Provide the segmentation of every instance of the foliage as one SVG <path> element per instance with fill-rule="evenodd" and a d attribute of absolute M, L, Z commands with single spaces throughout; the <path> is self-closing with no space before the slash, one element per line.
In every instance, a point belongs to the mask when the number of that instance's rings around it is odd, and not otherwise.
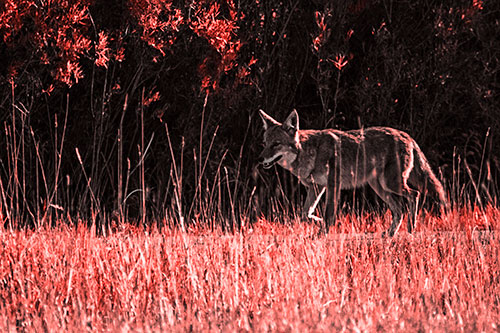
<path fill-rule="evenodd" d="M 300 197 L 297 182 L 278 170 L 278 178 L 255 169 L 262 127 L 255 114 L 260 107 L 280 120 L 294 107 L 301 113 L 302 127 L 347 129 L 373 125 L 393 126 L 408 131 L 419 143 L 435 169 L 440 169 L 455 200 L 496 201 L 500 148 L 497 137 L 500 126 L 498 90 L 499 26 L 496 17 L 500 9 L 497 1 L 386 1 L 368 0 L 327 2 L 321 1 L 287 1 L 278 4 L 262 1 L 176 1 L 142 0 L 114 1 L 94 0 L 64 1 L 7 0 L 0 3 L 0 111 L 5 130 L 1 142 L 2 215 L 32 225 L 53 215 L 82 215 L 108 222 L 115 215 L 137 217 L 144 211 L 152 217 L 185 216 L 190 222 L 216 208 L 220 216 L 236 216 L 245 210 L 258 214 L 277 193 L 280 207 L 291 209 Z M 172 208 L 176 213 L 165 213 Z"/>
<path fill-rule="evenodd" d="M 490 208 L 485 216 L 474 210 L 464 210 L 441 220 L 426 216 L 420 231 L 414 235 L 402 233 L 391 239 L 380 239 L 379 234 L 364 234 L 366 226 L 357 227 L 356 216 L 345 216 L 342 221 L 349 233 L 317 237 L 315 226 L 289 221 L 288 225 L 261 220 L 251 227 L 245 226 L 240 233 L 228 235 L 219 229 L 193 228 L 184 233 L 175 228 L 126 228 L 104 236 L 96 236 L 94 231 L 81 224 L 77 227 L 42 228 L 33 232 L 0 230 L 0 300 L 0 328 L 4 331 L 24 330 L 73 331 L 110 331 L 123 330 L 144 331 L 273 330 L 322 331 L 339 330 L 382 331 L 408 330 L 415 331 L 496 331 L 499 320 L 500 268 L 498 258 L 500 249 L 497 234 L 481 231 L 481 225 L 493 220 L 497 231 L 500 211 Z M 384 230 L 390 220 L 389 216 L 376 218 L 368 215 L 361 219 L 362 223 L 372 222 L 376 230 Z M 446 231 L 449 223 L 458 224 L 452 231 Z"/>
<path fill-rule="evenodd" d="M 498 184 L 500 167 L 498 78 L 500 51 L 499 1 L 468 0 L 450 1 L 413 0 L 265 1 L 202 0 L 198 1 L 128 0 L 5 0 L 0 3 L 0 118 L 3 126 L 0 145 L 0 331 L 163 330 L 280 330 L 425 331 L 436 330 L 495 331 L 499 322 Z M 362 189 L 343 193 L 341 225 L 327 235 L 318 235 L 318 227 L 297 219 L 304 194 L 296 179 L 278 168 L 266 173 L 255 162 L 260 150 L 262 127 L 256 111 L 261 108 L 281 120 L 295 107 L 301 115 L 301 127 L 350 129 L 374 125 L 392 126 L 410 132 L 445 183 L 453 209 L 439 218 L 420 210 L 416 235 L 399 232 L 392 240 L 378 237 L 391 220 L 388 211 L 375 208 L 373 195 Z"/>

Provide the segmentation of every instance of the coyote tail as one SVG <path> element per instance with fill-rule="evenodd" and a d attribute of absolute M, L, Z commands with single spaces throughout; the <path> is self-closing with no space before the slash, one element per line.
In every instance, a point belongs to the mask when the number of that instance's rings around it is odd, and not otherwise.
<path fill-rule="evenodd" d="M 424 181 L 424 191 L 429 191 L 430 196 L 438 201 L 440 205 L 440 212 L 442 215 L 445 211 L 449 211 L 450 207 L 446 194 L 442 184 L 432 170 L 425 156 L 421 150 L 417 148 L 417 156 L 414 167 L 417 169 L 417 172 L 422 180 Z"/>

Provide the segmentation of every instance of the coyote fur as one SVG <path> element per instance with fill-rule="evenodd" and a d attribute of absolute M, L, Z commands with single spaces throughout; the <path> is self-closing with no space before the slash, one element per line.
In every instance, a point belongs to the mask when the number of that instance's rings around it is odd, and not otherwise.
<path fill-rule="evenodd" d="M 303 218 L 310 218 L 317 221 L 323 220 L 313 214 L 321 197 L 326 189 L 326 198 L 325 227 L 327 232 L 331 224 L 335 225 L 337 209 L 341 189 L 352 189 L 368 184 L 388 206 L 392 214 L 392 222 L 386 233 L 392 237 L 398 230 L 402 221 L 403 207 L 407 207 L 409 214 L 407 228 L 410 233 L 415 228 L 416 211 L 420 197 L 429 190 L 437 197 L 441 204 L 441 213 L 447 205 L 445 193 L 442 185 L 433 172 L 425 156 L 415 141 L 405 132 L 390 127 L 372 127 L 356 130 L 344 131 L 331 129 L 317 130 L 299 130 L 299 116 L 294 109 L 284 122 L 280 123 L 260 109 L 260 115 L 264 124 L 264 148 L 259 157 L 259 162 L 265 169 L 270 168 L 276 163 L 296 176 L 307 189 L 307 195 L 302 214 Z M 315 187 L 323 189 L 316 195 Z"/>

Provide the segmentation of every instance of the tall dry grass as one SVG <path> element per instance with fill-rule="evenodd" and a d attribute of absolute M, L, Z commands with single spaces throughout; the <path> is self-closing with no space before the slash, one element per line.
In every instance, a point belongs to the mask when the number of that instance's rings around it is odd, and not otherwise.
<path fill-rule="evenodd" d="M 317 227 L 294 220 L 284 224 L 262 220 L 236 234 L 227 234 L 218 229 L 194 227 L 184 232 L 177 228 L 129 228 L 104 236 L 96 236 L 95 231 L 84 226 L 76 227 L 41 228 L 34 231 L 12 231 L 0 229 L 0 327 L 2 331 L 108 331 L 125 330 L 154 331 L 158 330 L 233 331 L 238 330 L 277 331 L 332 330 L 369 331 L 417 330 L 422 331 L 496 331 L 500 320 L 500 262 L 500 244 L 497 232 L 487 232 L 479 226 L 494 222 L 493 228 L 498 230 L 499 210 L 490 208 L 486 215 L 472 211 L 451 214 L 445 218 L 455 220 L 462 230 L 445 231 L 442 221 L 428 216 L 424 222 L 430 224 L 432 231 L 423 226 L 413 235 L 401 232 L 393 239 L 382 239 L 379 233 L 334 233 L 317 238 Z M 388 223 L 390 216 L 366 216 L 378 230 Z M 355 228 L 356 216 L 341 217 L 346 228 Z"/>

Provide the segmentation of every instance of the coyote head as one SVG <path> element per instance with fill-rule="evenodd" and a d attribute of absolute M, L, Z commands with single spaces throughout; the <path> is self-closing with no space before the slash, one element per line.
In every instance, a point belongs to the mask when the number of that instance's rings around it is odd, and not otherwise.
<path fill-rule="evenodd" d="M 284 168 L 290 168 L 290 164 L 296 159 L 298 151 L 298 129 L 299 121 L 297 112 L 294 109 L 283 124 L 277 121 L 263 111 L 263 110 L 259 110 L 259 113 L 263 121 L 264 127 L 264 148 L 259 157 L 259 163 L 263 165 L 264 168 L 269 169 L 276 163 L 280 164 Z"/>

